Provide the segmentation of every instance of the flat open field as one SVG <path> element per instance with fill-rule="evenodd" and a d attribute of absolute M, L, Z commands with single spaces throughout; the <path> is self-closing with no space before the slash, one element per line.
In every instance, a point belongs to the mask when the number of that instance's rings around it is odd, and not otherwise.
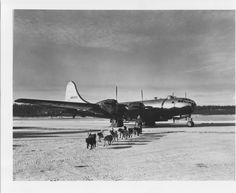
<path fill-rule="evenodd" d="M 235 121 L 233 115 L 206 116 L 194 115 L 195 127 L 192 128 L 186 127 L 184 121 L 180 121 L 175 124 L 168 122 L 158 123 L 156 127 L 142 129 L 144 133 L 139 136 L 115 142 L 110 146 L 103 147 L 103 143 L 98 143 L 96 148 L 92 150 L 86 149 L 85 139 L 88 134 L 88 130 L 96 130 L 105 129 L 108 134 L 109 126 L 109 120 L 89 118 L 66 119 L 34 118 L 23 119 L 17 118 L 14 119 L 13 138 L 13 176 L 14 180 L 120 180 L 235 180 Z M 126 123 L 127 127 L 132 127 L 132 123 Z"/>

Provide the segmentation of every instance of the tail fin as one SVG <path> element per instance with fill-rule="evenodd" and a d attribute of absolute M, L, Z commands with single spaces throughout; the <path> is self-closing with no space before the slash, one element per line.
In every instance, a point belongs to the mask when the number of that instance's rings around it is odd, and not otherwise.
<path fill-rule="evenodd" d="M 72 81 L 68 82 L 66 89 L 65 100 L 65 101 L 72 102 L 88 103 L 89 103 L 89 102 L 83 99 L 80 95 L 77 89 L 76 84 Z"/>

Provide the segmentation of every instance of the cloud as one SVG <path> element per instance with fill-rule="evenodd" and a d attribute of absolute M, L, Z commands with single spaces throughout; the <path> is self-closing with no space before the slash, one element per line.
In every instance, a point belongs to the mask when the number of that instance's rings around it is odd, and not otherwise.
<path fill-rule="evenodd" d="M 82 19 L 72 24 L 68 21 L 48 22 L 38 16 L 42 14 L 48 14 L 44 11 L 40 11 L 39 13 L 34 15 L 30 18 L 18 17 L 15 18 L 15 24 L 14 28 L 15 32 L 15 35 L 24 35 L 29 37 L 47 41 L 51 41 L 58 44 L 66 44 L 74 46 L 88 47 L 95 48 L 106 48 L 114 50 L 124 51 L 128 51 L 133 47 L 130 47 L 134 44 L 140 44 L 142 45 L 147 44 L 152 41 L 148 36 L 131 34 L 132 33 L 120 32 L 119 33 L 119 29 L 122 28 L 121 23 L 117 22 L 114 24 L 108 22 L 102 18 L 97 18 L 101 20 L 97 24 L 93 24 L 90 22 L 86 22 L 87 19 Z"/>
<path fill-rule="evenodd" d="M 204 36 L 219 41 L 222 37 L 222 31 L 227 33 L 228 28 L 233 26 L 228 24 L 231 20 L 233 12 L 225 11 L 218 12 L 216 11 L 101 11 L 88 11 L 84 10 L 72 11 L 45 11 L 40 10 L 36 11 L 18 10 L 15 13 L 15 24 L 14 29 L 16 35 L 21 34 L 29 37 L 47 41 L 51 41 L 58 44 L 67 44 L 72 46 L 76 46 L 94 48 L 103 48 L 120 51 L 132 51 L 133 48 L 140 47 L 151 44 L 157 44 L 165 39 L 174 42 L 181 42 L 191 41 L 196 42 L 200 38 Z M 219 27 L 223 28 L 219 32 Z"/>

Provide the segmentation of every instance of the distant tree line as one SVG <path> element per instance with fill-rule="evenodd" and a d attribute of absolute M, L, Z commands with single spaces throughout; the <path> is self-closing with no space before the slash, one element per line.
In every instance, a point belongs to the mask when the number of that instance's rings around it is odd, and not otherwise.
<path fill-rule="evenodd" d="M 24 117 L 45 117 L 52 116 L 50 117 L 65 116 L 70 116 L 74 117 L 75 115 L 84 117 L 85 116 L 91 116 L 91 114 L 89 113 L 83 112 L 79 112 L 75 110 L 71 109 L 67 109 L 55 107 L 50 107 L 35 105 L 17 104 L 13 104 L 13 116 Z M 220 114 L 235 114 L 235 106 L 197 106 L 193 114 L 213 115 Z"/>
<path fill-rule="evenodd" d="M 235 106 L 216 106 L 210 105 L 212 106 L 197 106 L 193 114 L 198 114 L 209 115 L 226 114 L 235 114 Z"/>

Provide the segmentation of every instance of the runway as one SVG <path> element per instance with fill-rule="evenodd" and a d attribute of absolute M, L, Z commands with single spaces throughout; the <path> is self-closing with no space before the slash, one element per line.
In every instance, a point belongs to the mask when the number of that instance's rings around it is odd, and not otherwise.
<path fill-rule="evenodd" d="M 177 121 L 175 125 L 171 122 L 162 122 L 151 128 L 144 128 L 142 135 L 116 142 L 109 146 L 104 147 L 102 141 L 95 149 L 91 150 L 86 149 L 85 139 L 89 130 L 96 132 L 102 129 L 106 130 L 105 133 L 109 133 L 109 120 L 90 118 L 63 119 L 37 118 L 15 118 L 13 122 L 13 180 L 41 180 L 45 181 L 72 180 L 178 180 L 235 180 L 235 124 L 234 115 L 202 116 L 196 114 L 193 118 L 195 122 L 195 127 L 186 127 L 184 121 Z M 133 127 L 133 122 L 126 123 L 127 127 Z"/>

